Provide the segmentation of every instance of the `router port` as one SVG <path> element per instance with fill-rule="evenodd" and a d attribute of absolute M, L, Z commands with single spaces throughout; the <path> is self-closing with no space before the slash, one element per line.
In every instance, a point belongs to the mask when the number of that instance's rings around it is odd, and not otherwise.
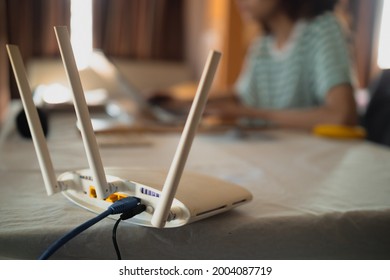
<path fill-rule="evenodd" d="M 90 186 L 89 189 L 89 196 L 92 198 L 97 198 L 97 196 L 95 188 L 92 186 Z"/>
<path fill-rule="evenodd" d="M 112 203 L 118 200 L 120 200 L 127 197 L 127 195 L 118 193 L 114 193 L 112 194 L 105 199 L 105 201 L 109 202 L 113 202 Z"/>
<path fill-rule="evenodd" d="M 124 194 L 116 193 L 118 198 L 118 200 L 120 200 L 124 198 L 128 197 L 128 196 Z"/>
<path fill-rule="evenodd" d="M 105 199 L 105 201 L 113 203 L 118 200 L 120 200 L 124 198 L 129 197 L 125 194 L 119 193 L 114 193 L 110 195 Z M 90 186 L 89 189 L 89 196 L 92 198 L 97 198 L 96 189 L 92 186 Z"/>
<path fill-rule="evenodd" d="M 105 201 L 109 202 L 113 202 L 112 203 L 118 200 L 118 195 L 116 195 L 115 193 L 110 195 L 105 199 Z"/>

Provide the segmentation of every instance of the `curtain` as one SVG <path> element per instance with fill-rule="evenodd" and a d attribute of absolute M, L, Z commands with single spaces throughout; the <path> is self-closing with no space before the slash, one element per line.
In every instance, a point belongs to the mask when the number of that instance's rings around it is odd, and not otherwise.
<path fill-rule="evenodd" d="M 0 0 L 0 127 L 5 117 L 6 109 L 8 105 L 9 98 L 8 77 L 8 60 L 5 45 L 7 41 L 7 31 L 6 26 L 7 28 L 6 8 L 6 4 L 4 0 Z"/>
<path fill-rule="evenodd" d="M 94 0 L 93 16 L 94 20 L 93 25 L 94 47 L 103 50 L 106 55 L 139 59 L 182 60 L 184 55 L 183 22 L 183 12 L 184 0 L 117 0 L 113 1 L 105 0 Z M 59 55 L 58 47 L 56 41 L 53 26 L 58 25 L 70 26 L 70 0 L 1 0 L 1 13 L 6 15 L 1 17 L 3 33 L 8 37 L 6 42 L 19 45 L 23 59 L 26 63 L 31 57 L 50 57 Z M 2 49 L 0 67 L 0 82 L 4 85 L 3 80 L 9 81 L 12 99 L 18 97 L 16 85 L 3 59 L 4 54 Z"/>
<path fill-rule="evenodd" d="M 351 30 L 353 38 L 353 42 L 354 56 L 356 64 L 357 77 L 360 88 L 367 88 L 379 71 L 376 61 L 377 55 L 377 28 L 379 13 L 378 15 L 379 8 L 381 5 L 381 0 L 349 0 L 348 5 L 351 18 Z"/>
<path fill-rule="evenodd" d="M 182 60 L 184 43 L 183 40 L 183 12 L 184 0 L 131 0 L 133 1 L 121 0 L 112 1 L 106 0 L 95 0 L 93 9 L 94 41 L 94 47 L 100 49 L 108 56 L 124 57 L 138 59 Z"/>
<path fill-rule="evenodd" d="M 53 28 L 56 25 L 65 25 L 69 26 L 70 20 L 70 0 L 58 0 L 54 1 L 50 0 L 4 0 L 5 4 L 7 19 L 7 28 L 8 42 L 19 46 L 23 59 L 26 63 L 31 57 L 44 57 L 57 56 L 59 52 Z M 11 97 L 16 98 L 19 96 L 17 91 L 16 84 L 12 76 L 9 75 Z"/>
<path fill-rule="evenodd" d="M 24 59 L 27 59 L 31 57 L 50 56 L 58 55 L 59 52 L 54 33 L 53 26 L 58 25 L 69 25 L 70 21 L 70 0 L 58 0 L 54 1 L 50 0 L 7 0 L 8 29 L 8 38 L 10 43 L 18 44 Z"/>

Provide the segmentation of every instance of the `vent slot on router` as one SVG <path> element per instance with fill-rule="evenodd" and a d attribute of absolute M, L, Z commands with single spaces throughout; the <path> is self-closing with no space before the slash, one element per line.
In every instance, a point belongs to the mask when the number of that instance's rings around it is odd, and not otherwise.
<path fill-rule="evenodd" d="M 232 205 L 235 205 L 243 203 L 247 201 L 247 199 L 244 199 L 233 203 Z"/>
<path fill-rule="evenodd" d="M 196 216 L 199 216 L 211 213 L 215 211 L 221 210 L 227 207 L 227 205 L 224 205 L 213 209 L 202 212 L 196 214 Z"/>

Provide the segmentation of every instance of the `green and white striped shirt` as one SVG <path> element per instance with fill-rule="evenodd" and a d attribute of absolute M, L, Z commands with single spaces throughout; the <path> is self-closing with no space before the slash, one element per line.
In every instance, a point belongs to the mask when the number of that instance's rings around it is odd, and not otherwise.
<path fill-rule="evenodd" d="M 247 56 L 246 65 L 236 84 L 236 90 L 242 102 L 251 107 L 276 109 L 295 108 L 305 108 L 318 106 L 324 103 L 326 95 L 332 87 L 346 83 L 352 84 L 350 57 L 345 37 L 336 17 L 332 13 L 327 12 L 309 21 L 299 21 L 295 26 L 289 41 L 282 50 L 277 50 L 272 36 L 267 35 L 254 42 Z"/>

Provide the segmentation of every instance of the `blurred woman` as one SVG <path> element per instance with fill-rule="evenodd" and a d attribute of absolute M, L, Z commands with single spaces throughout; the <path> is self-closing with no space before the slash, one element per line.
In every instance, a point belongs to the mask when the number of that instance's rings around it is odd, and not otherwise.
<path fill-rule="evenodd" d="M 243 17 L 254 20 L 263 27 L 264 33 L 252 45 L 247 55 L 245 66 L 229 98 L 210 103 L 207 110 L 208 115 L 215 115 L 221 118 L 254 120 L 277 126 L 310 129 L 319 124 L 355 125 L 357 121 L 356 106 L 353 93 L 353 78 L 351 74 L 351 61 L 345 37 L 342 29 L 332 11 L 337 1 L 333 0 L 236 0 Z"/>

